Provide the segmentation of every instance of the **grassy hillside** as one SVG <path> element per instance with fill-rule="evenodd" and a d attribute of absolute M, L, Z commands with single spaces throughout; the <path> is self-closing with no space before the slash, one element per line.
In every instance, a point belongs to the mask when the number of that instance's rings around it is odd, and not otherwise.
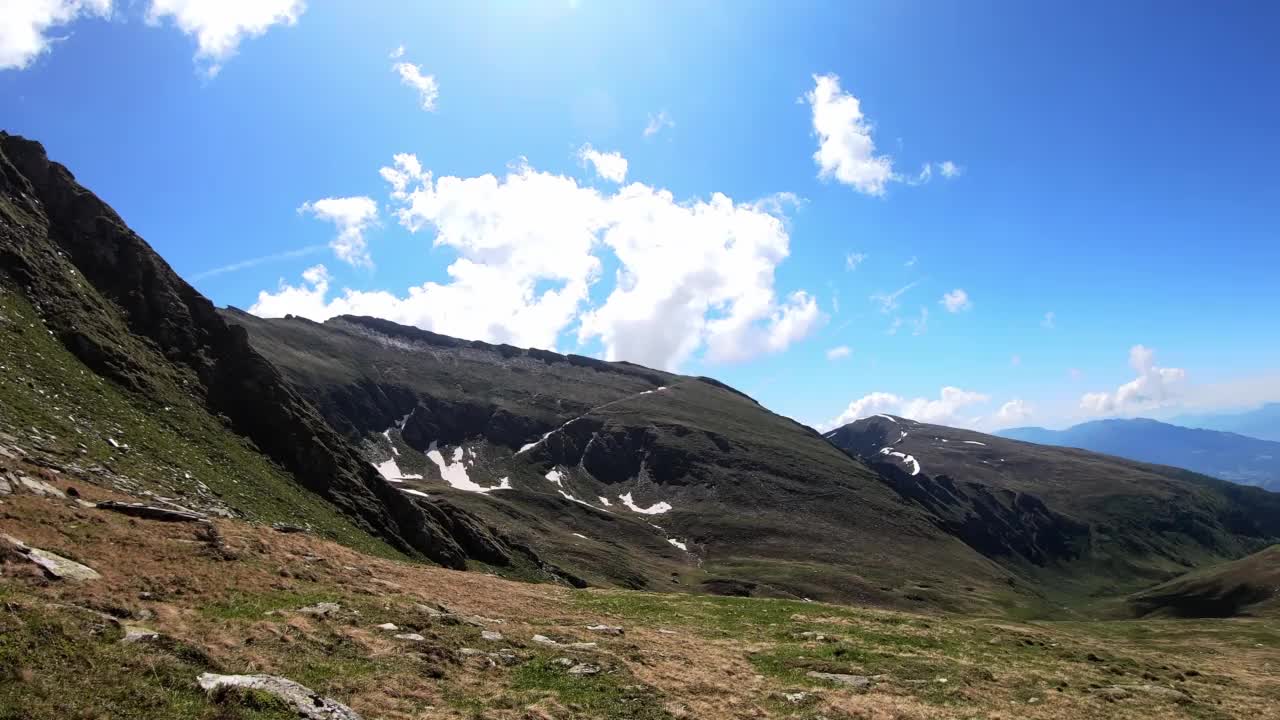
<path fill-rule="evenodd" d="M 26 445 L 34 456 L 55 467 L 66 466 L 94 475 L 99 481 L 128 492 L 154 494 L 194 508 L 269 523 L 278 522 L 311 528 L 324 536 L 378 555 L 399 555 L 393 549 L 354 526 L 329 503 L 298 485 L 289 474 L 265 458 L 250 441 L 235 433 L 200 406 L 182 386 L 192 378 L 186 378 L 146 346 L 122 335 L 137 363 L 154 369 L 148 394 L 131 392 L 93 373 L 59 343 L 34 309 L 20 294 L 0 282 L 0 430 Z"/>
<path fill-rule="evenodd" d="M 1246 556 L 1280 539 L 1280 495 L 1169 467 L 1146 464 L 1083 450 L 1046 446 L 907 420 L 876 417 L 865 419 L 828 433 L 829 441 L 874 463 L 906 498 L 934 512 L 958 535 L 1045 590 L 1049 613 L 1062 604 L 1077 607 L 1101 603 L 1199 568 Z M 914 476 L 906 455 L 920 467 Z"/>
<path fill-rule="evenodd" d="M 77 583 L 47 579 L 11 551 L 0 553 L 0 719 L 49 720 L 77 717 L 236 720 L 291 717 L 279 703 L 262 694 L 206 695 L 195 686 L 199 673 L 264 673 L 286 677 L 351 707 L 368 720 L 578 718 L 656 719 L 746 717 L 808 720 L 985 718 L 1052 720 L 1108 717 L 1215 720 L 1239 717 L 1273 717 L 1280 693 L 1270 669 L 1280 662 L 1280 634 L 1273 623 L 1244 619 L 1205 621 L 1034 622 L 911 613 L 785 600 L 566 589 L 368 556 L 309 534 L 280 534 L 262 526 L 218 518 L 211 531 L 196 524 L 136 520 L 66 500 L 11 494 L 0 508 L 2 531 L 97 569 L 101 579 Z M 73 486 L 88 500 L 129 498 L 70 474 L 52 482 L 63 491 Z M 0 458 L 0 472 L 35 473 L 36 467 Z M 808 673 L 857 675 L 855 688 Z M 599 624 L 622 628 L 622 635 L 602 634 L 587 628 Z M 323 615 L 305 610 L 325 601 L 338 606 Z"/>
<path fill-rule="evenodd" d="M 1280 544 L 1237 560 L 1194 571 L 1157 586 L 1132 595 L 1126 601 L 1138 615 L 1161 615 L 1177 617 L 1229 617 L 1243 614 L 1269 616 L 1280 616 Z"/>

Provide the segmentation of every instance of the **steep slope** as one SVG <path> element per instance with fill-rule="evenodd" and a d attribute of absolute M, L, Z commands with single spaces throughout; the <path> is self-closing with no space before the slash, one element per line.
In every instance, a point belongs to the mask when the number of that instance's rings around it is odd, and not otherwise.
<path fill-rule="evenodd" d="M 1249 411 L 1234 413 L 1184 415 L 1173 418 L 1172 423 L 1180 426 L 1229 432 L 1269 441 L 1280 442 L 1280 402 L 1271 402 Z"/>
<path fill-rule="evenodd" d="M 1157 586 L 1130 596 L 1127 601 L 1138 615 L 1168 615 L 1178 617 L 1229 617 L 1243 614 L 1258 615 L 1275 614 L 1280 608 L 1280 546 L 1273 546 L 1264 550 L 1240 559 L 1189 573 Z"/>
<path fill-rule="evenodd" d="M 9 328 L 32 354 L 16 358 L 26 376 L 46 375 L 50 388 L 7 383 L 3 419 L 9 427 L 57 436 L 69 417 L 86 455 L 89 442 L 130 454 L 135 470 L 153 470 L 134 480 L 197 501 L 203 496 L 239 497 L 237 502 L 218 503 L 224 511 L 266 518 L 268 506 L 289 517 L 289 506 L 315 506 L 314 517 L 331 517 L 334 533 L 368 533 L 403 553 L 427 557 L 451 567 L 464 567 L 469 557 L 496 564 L 511 563 L 511 549 L 468 514 L 444 503 L 417 503 L 387 488 L 376 471 L 306 403 L 248 343 L 244 332 L 225 323 L 210 303 L 182 279 L 110 208 L 78 183 L 66 168 L 49 160 L 40 144 L 0 132 L 0 281 Z M 150 438 L 129 448 L 107 432 Z M 102 395 L 107 408 L 83 402 L 85 390 Z M 100 415 L 113 407 L 112 424 L 104 429 Z M 77 411 L 75 416 L 64 415 L 52 398 Z M 237 474 L 253 487 L 241 486 Z"/>
<path fill-rule="evenodd" d="M 742 394 L 709 379 L 679 376 L 627 364 L 463 341 L 370 318 L 342 317 L 320 324 L 297 318 L 266 320 L 228 309 L 223 316 L 247 329 L 252 345 L 282 371 L 287 379 L 384 470 L 389 483 L 407 491 L 449 498 L 538 550 L 545 558 L 588 580 L 639 588 L 693 588 L 717 592 L 960 607 L 983 605 L 1008 589 L 1007 574 L 937 527 L 925 511 L 903 501 L 870 470 L 824 442 L 813 430 L 774 414 Z"/>
<path fill-rule="evenodd" d="M 1230 481 L 1280 491 L 1280 442 L 1272 442 L 1229 432 L 1187 428 L 1147 419 L 1111 419 L 1083 423 L 1061 431 L 1032 427 L 1017 428 L 1000 431 L 999 436 L 1028 442 L 1086 449 L 1139 461 L 1175 466 Z"/>
<path fill-rule="evenodd" d="M 1280 539 L 1280 495 L 1168 467 L 1144 464 L 1082 450 L 1039 445 L 889 416 L 878 416 L 857 421 L 825 434 L 832 444 L 868 461 L 892 481 L 902 496 L 936 514 L 947 528 L 986 555 L 1035 579 L 1064 601 L 1129 592 L 1195 568 L 1242 557 Z"/>

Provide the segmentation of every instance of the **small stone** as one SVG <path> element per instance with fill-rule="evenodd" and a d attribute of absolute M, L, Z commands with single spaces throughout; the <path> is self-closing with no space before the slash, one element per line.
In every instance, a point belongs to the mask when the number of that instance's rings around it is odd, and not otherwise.
<path fill-rule="evenodd" d="M 575 665 L 568 670 L 570 675 L 588 676 L 598 674 L 601 672 L 600 666 L 584 663 Z"/>
<path fill-rule="evenodd" d="M 589 625 L 587 628 L 590 631 L 605 635 L 621 636 L 626 631 L 621 627 L 611 626 L 604 624 Z"/>
<path fill-rule="evenodd" d="M 812 678 L 828 681 L 856 689 L 868 689 L 872 684 L 872 680 L 867 676 L 836 673 L 827 673 L 814 671 L 810 671 L 805 674 Z"/>
<path fill-rule="evenodd" d="M 387 622 L 389 623 L 385 623 L 377 625 L 376 628 L 381 630 L 388 631 L 395 631 L 399 629 L 397 625 Z"/>
<path fill-rule="evenodd" d="M 533 642 L 541 644 L 550 645 L 559 645 L 558 642 L 546 636 L 540 634 L 536 634 L 531 638 Z"/>
<path fill-rule="evenodd" d="M 160 634 L 153 630 L 139 626 L 125 626 L 125 635 L 119 642 L 129 644 L 154 642 L 160 638 Z"/>
<path fill-rule="evenodd" d="M 575 665 L 575 661 L 566 657 L 556 658 L 552 663 L 558 665 L 565 667 L 571 667 Z"/>
<path fill-rule="evenodd" d="M 404 633 L 395 635 L 396 640 L 397 639 L 415 642 L 423 642 L 427 639 L 419 633 Z"/>
<path fill-rule="evenodd" d="M 503 641 L 504 637 L 500 632 L 486 630 L 481 633 L 482 640 L 498 642 Z"/>
<path fill-rule="evenodd" d="M 298 613 L 320 617 L 327 617 L 335 614 L 340 611 L 341 607 L 337 603 L 327 602 L 322 602 L 315 605 L 304 607 L 297 610 Z"/>
<path fill-rule="evenodd" d="M 811 693 L 800 691 L 801 692 L 785 693 L 782 695 L 783 699 L 792 704 L 799 704 L 803 703 L 811 697 Z"/>

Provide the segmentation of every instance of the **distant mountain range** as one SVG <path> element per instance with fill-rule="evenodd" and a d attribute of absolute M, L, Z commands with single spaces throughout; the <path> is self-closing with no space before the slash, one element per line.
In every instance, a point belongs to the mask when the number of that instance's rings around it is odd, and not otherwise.
<path fill-rule="evenodd" d="M 1058 431 L 1037 427 L 1024 427 L 1005 430 L 998 433 L 1002 437 L 1049 445 L 1079 448 L 1140 461 L 1175 466 L 1238 483 L 1258 486 L 1280 492 L 1280 443 L 1229 432 L 1188 428 L 1147 419 L 1112 419 L 1089 422 Z"/>
<path fill-rule="evenodd" d="M 1280 403 L 1267 403 L 1256 409 L 1237 413 L 1187 415 L 1176 417 L 1171 422 L 1176 425 L 1193 428 L 1198 428 L 1230 432 L 1270 441 L 1280 442 Z"/>

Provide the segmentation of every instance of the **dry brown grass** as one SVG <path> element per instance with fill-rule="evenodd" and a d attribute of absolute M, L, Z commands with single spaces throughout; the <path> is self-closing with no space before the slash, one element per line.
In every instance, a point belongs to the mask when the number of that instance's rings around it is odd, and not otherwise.
<path fill-rule="evenodd" d="M 1017 623 L 994 619 L 908 615 L 882 610 L 811 605 L 753 625 L 751 600 L 729 604 L 688 596 L 675 599 L 617 591 L 585 593 L 370 557 L 324 539 L 227 520 L 214 520 L 222 551 L 192 524 L 147 521 L 33 496 L 9 496 L 0 504 L 0 530 L 89 565 L 104 575 L 100 581 L 74 584 L 47 581 L 16 558 L 4 560 L 0 599 L 22 607 L 77 607 L 126 616 L 206 654 L 210 664 L 231 672 L 290 673 L 374 719 L 629 717 L 571 696 L 574 685 L 549 682 L 529 668 L 563 654 L 601 664 L 618 682 L 604 689 L 656 698 L 650 717 L 727 718 L 844 718 L 920 720 L 951 718 L 1034 719 L 1279 717 L 1280 634 L 1270 621 L 1099 623 Z M 853 650 L 867 674 L 894 667 L 869 693 L 840 689 L 804 678 L 802 672 L 836 647 Z M 1143 683 L 1179 687 L 1192 699 L 1184 704 L 1143 696 L 1109 703 L 1089 686 Z M 488 617 L 509 642 L 489 643 L 480 639 L 478 626 L 445 624 L 414 607 L 419 604 L 442 604 L 459 615 Z M 463 645 L 487 650 L 509 645 L 523 662 L 509 668 L 459 652 Z M 86 500 L 131 500 L 83 481 L 57 475 L 49 480 L 63 489 L 73 484 Z M 600 643 L 597 651 L 568 652 L 531 643 L 533 634 Z M 319 599 L 332 599 L 345 607 L 341 617 L 320 619 L 292 612 Z M 374 627 L 389 620 L 426 636 L 428 642 L 409 645 Z M 625 637 L 594 637 L 584 626 L 598 622 L 626 625 Z M 793 638 L 798 629 L 831 633 L 835 644 Z M 656 621 L 645 603 L 674 602 L 678 610 Z M 800 689 L 815 695 L 795 705 L 780 696 Z M 744 613 L 744 619 L 723 620 L 722 608 Z"/>

